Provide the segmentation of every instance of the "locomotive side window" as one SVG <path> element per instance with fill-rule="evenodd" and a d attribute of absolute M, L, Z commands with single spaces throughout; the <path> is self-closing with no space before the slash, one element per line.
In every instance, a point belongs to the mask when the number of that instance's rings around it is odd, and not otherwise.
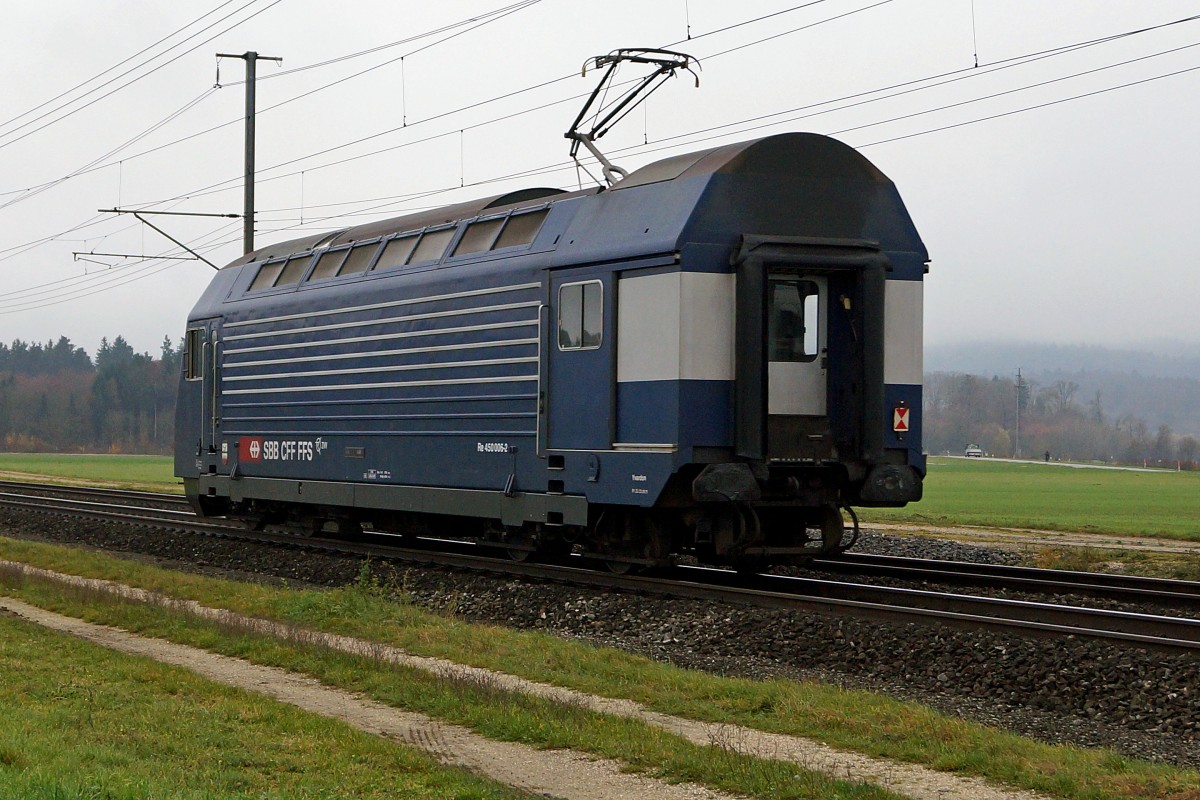
<path fill-rule="evenodd" d="M 351 249 L 338 275 L 342 276 L 362 273 L 366 271 L 379 243 L 374 242 L 369 244 L 356 246 Z"/>
<path fill-rule="evenodd" d="M 452 227 L 428 232 L 422 236 L 413 254 L 409 260 L 410 264 L 439 260 L 457 229 Z"/>
<path fill-rule="evenodd" d="M 414 235 L 395 238 L 388 242 L 375 267 L 376 271 L 397 267 L 406 264 L 415 247 L 418 237 Z"/>
<path fill-rule="evenodd" d="M 328 250 L 321 255 L 314 270 L 308 280 L 310 281 L 318 281 L 328 279 L 336 276 L 344 258 L 348 251 L 344 250 Z"/>
<path fill-rule="evenodd" d="M 490 249 L 500 228 L 504 222 L 504 217 L 473 222 L 468 225 L 453 254 L 457 256 L 486 251 Z"/>
<path fill-rule="evenodd" d="M 284 267 L 285 262 L 282 260 L 263 264 L 256 275 L 248 291 L 254 291 L 262 289 L 269 288 L 274 285 Z"/>
<path fill-rule="evenodd" d="M 508 247 L 529 244 L 535 239 L 538 232 L 548 213 L 549 209 L 545 209 L 535 212 L 511 215 L 492 248 L 496 250 Z"/>
<path fill-rule="evenodd" d="M 598 281 L 564 285 L 559 289 L 558 315 L 558 341 L 560 350 L 598 349 L 602 343 L 603 311 L 603 285 Z"/>
<path fill-rule="evenodd" d="M 818 331 L 819 287 L 812 281 L 788 277 L 771 277 L 768 286 L 769 318 L 768 326 L 769 360 L 776 362 L 810 362 L 816 359 L 818 347 Z"/>
<path fill-rule="evenodd" d="M 203 375 L 203 363 L 204 329 L 200 328 L 187 329 L 185 344 L 185 364 L 186 368 L 185 377 L 188 381 L 200 380 Z"/>

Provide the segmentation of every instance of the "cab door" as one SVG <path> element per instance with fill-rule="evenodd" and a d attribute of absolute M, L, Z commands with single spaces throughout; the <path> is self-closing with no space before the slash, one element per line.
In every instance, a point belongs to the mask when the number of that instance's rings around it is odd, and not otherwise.
<path fill-rule="evenodd" d="M 547 450 L 607 450 L 612 447 L 615 365 L 614 305 L 612 273 L 593 270 L 565 270 L 551 274 L 547 351 L 548 377 L 546 388 Z"/>
<path fill-rule="evenodd" d="M 822 463 L 873 460 L 882 449 L 883 401 L 883 306 L 886 260 L 877 243 L 855 240 L 746 236 L 735 258 L 736 282 L 735 450 L 739 456 L 755 460 Z"/>
<path fill-rule="evenodd" d="M 219 321 L 214 319 L 189 322 L 186 337 L 186 381 L 196 384 L 196 417 L 193 422 L 202 452 L 217 453 L 219 443 L 221 410 L 220 379 L 220 340 Z"/>

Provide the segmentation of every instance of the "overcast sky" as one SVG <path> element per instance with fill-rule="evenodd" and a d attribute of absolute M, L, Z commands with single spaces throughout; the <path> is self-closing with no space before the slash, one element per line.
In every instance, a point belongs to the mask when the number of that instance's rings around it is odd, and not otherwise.
<path fill-rule="evenodd" d="M 664 156 L 784 131 L 819 131 L 855 146 L 895 181 L 931 254 L 925 306 L 927 344 L 1012 339 L 1128 346 L 1163 337 L 1200 341 L 1195 320 L 1200 286 L 1200 20 L 1176 23 L 1200 12 L 1197 3 L 1087 0 L 757 0 L 404 2 L 291 0 L 49 1 L 7 4 L 5 45 L 0 52 L 0 341 L 69 338 L 94 353 L 102 337 L 125 336 L 137 350 L 156 351 L 164 336 L 179 339 L 189 310 L 214 271 L 200 260 L 142 260 L 90 254 L 182 255 L 171 242 L 131 217 L 97 213 L 115 207 L 210 213 L 241 212 L 243 61 L 223 59 L 216 90 L 216 54 L 255 50 L 284 63 L 258 62 L 258 245 L 531 185 L 576 187 L 563 135 L 598 76 L 578 74 L 585 58 L 623 47 L 672 47 L 700 57 L 702 81 L 672 80 L 601 142 L 616 164 L 632 169 Z M 241 220 L 158 216 L 149 219 L 220 266 L 241 254 Z"/>

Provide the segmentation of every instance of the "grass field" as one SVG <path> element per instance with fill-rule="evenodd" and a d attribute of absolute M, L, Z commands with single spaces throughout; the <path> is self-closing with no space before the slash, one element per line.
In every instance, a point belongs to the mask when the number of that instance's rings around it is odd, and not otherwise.
<path fill-rule="evenodd" d="M 1037 462 L 1017 463 L 969 459 L 931 458 L 923 500 L 904 509 L 870 510 L 863 514 L 867 520 L 1030 528 L 1142 535 L 1200 540 L 1200 473 L 1144 472 L 1075 468 Z"/>
<path fill-rule="evenodd" d="M 156 491 L 181 491 L 178 481 L 173 475 L 173 458 L 168 456 L 61 454 L 0 453 L 0 477 L 17 478 L 21 476 L 52 482 L 82 482 L 126 488 L 138 488 Z"/>

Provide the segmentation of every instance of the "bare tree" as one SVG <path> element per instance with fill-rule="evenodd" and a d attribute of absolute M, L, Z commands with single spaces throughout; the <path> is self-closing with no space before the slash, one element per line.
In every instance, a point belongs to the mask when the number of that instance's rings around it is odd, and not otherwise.
<path fill-rule="evenodd" d="M 1177 456 L 1181 461 L 1189 463 L 1195 462 L 1198 452 L 1200 452 L 1200 440 L 1191 435 L 1184 435 L 1179 441 L 1176 450 Z"/>

